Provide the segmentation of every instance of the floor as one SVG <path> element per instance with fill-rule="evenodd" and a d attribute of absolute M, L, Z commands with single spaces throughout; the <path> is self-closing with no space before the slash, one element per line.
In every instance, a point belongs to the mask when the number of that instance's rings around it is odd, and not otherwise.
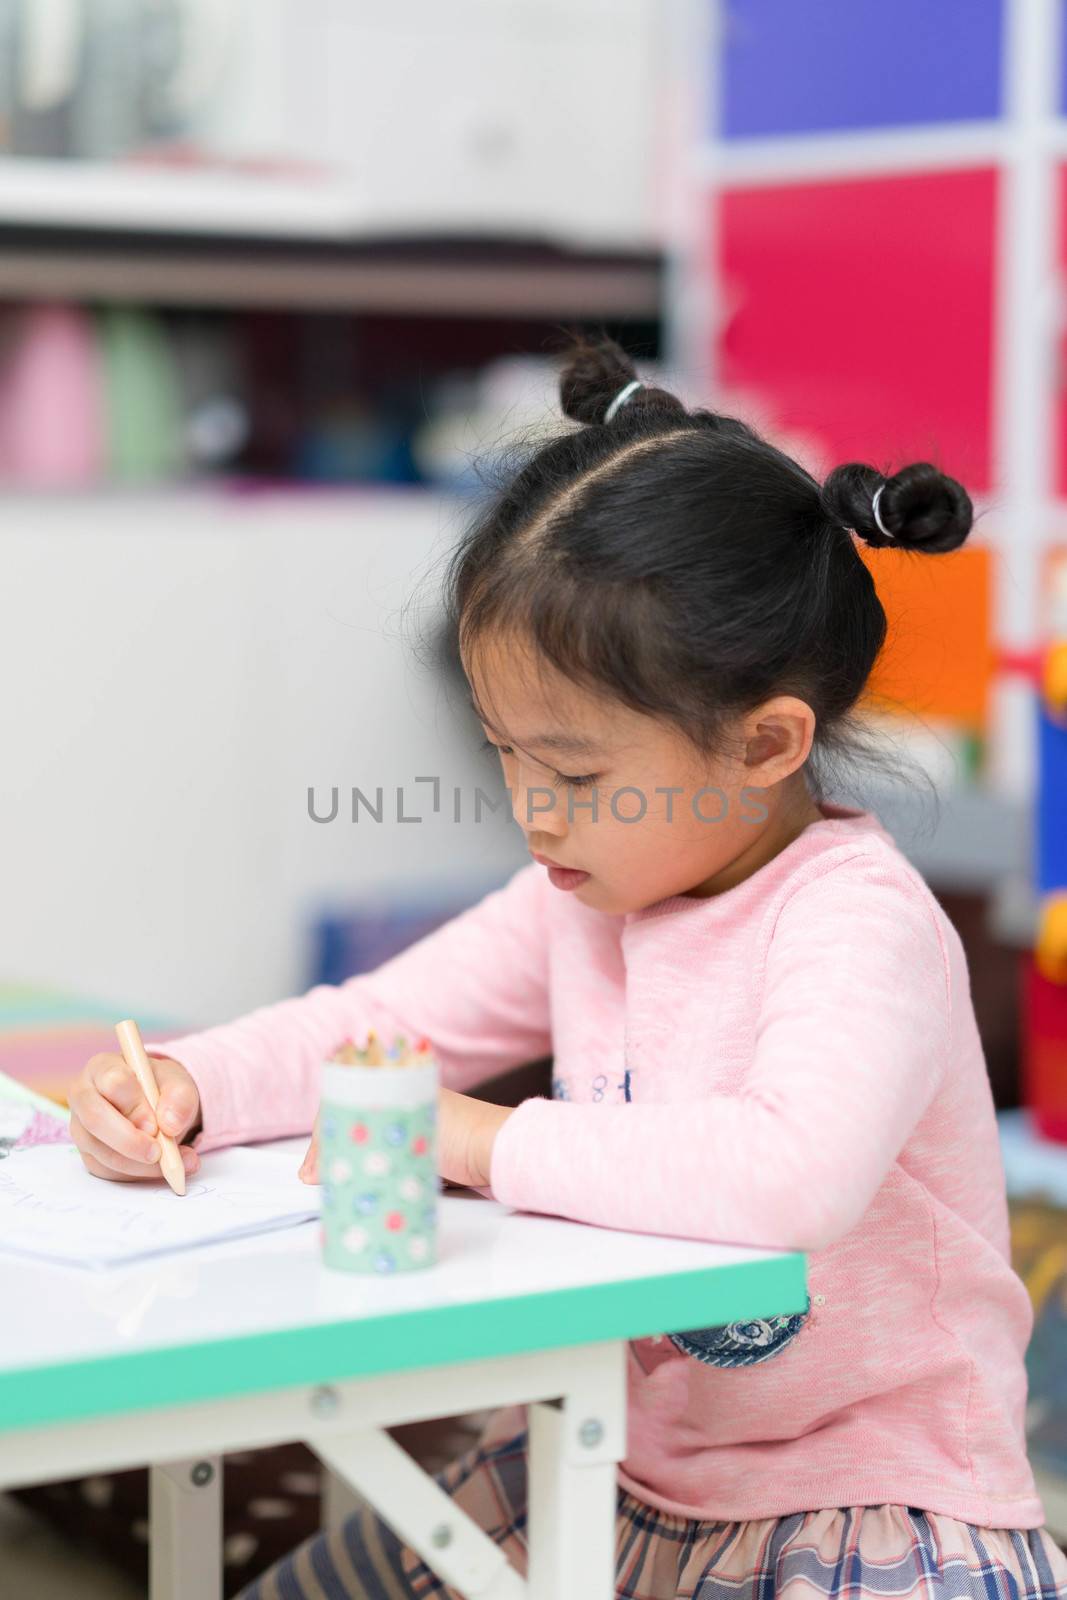
<path fill-rule="evenodd" d="M 60 1541 L 37 1519 L 5 1495 L 0 1494 L 0 1569 L 3 1573 L 3 1593 L 15 1600 L 83 1600 L 146 1600 L 145 1592 L 120 1573 L 91 1556 L 83 1556 Z"/>

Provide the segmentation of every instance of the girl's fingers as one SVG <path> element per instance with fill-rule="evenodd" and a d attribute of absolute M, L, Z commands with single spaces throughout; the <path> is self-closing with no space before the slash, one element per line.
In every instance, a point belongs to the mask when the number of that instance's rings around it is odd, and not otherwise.
<path fill-rule="evenodd" d="M 76 1109 L 75 1098 L 89 1089 L 94 1089 L 134 1125 L 151 1136 L 156 1132 L 155 1116 L 135 1076 L 120 1055 L 100 1054 L 91 1060 L 82 1079 L 76 1084 L 71 1097 L 71 1109 Z"/>
<path fill-rule="evenodd" d="M 88 1133 L 105 1147 L 133 1163 L 144 1165 L 159 1164 L 159 1144 L 148 1134 L 140 1131 L 97 1089 L 89 1084 L 83 1084 L 72 1094 L 71 1108 Z"/>
<path fill-rule="evenodd" d="M 161 1176 L 158 1159 L 152 1164 L 128 1159 L 93 1136 L 83 1125 L 71 1122 L 72 1136 L 86 1166 L 95 1175 L 128 1181 L 157 1179 Z M 188 1146 L 181 1146 L 180 1150 L 187 1175 L 192 1175 L 198 1170 L 200 1163 L 198 1153 Z"/>
<path fill-rule="evenodd" d="M 168 1059 L 157 1058 L 153 1063 L 160 1093 L 157 1108 L 159 1124 L 163 1131 L 176 1138 L 181 1136 L 192 1126 L 199 1110 L 199 1095 L 195 1084 L 186 1069 Z"/>
<path fill-rule="evenodd" d="M 318 1175 L 318 1147 L 317 1136 L 313 1136 L 297 1175 L 305 1182 L 311 1184 L 317 1184 L 319 1180 Z"/>
<path fill-rule="evenodd" d="M 99 1169 L 97 1174 L 130 1179 L 144 1179 L 159 1175 L 158 1156 L 155 1163 L 131 1159 L 115 1150 L 89 1132 L 84 1125 L 72 1123 L 71 1130 L 74 1141 L 86 1164 L 94 1163 L 90 1170 Z"/>
<path fill-rule="evenodd" d="M 120 1054 L 101 1053 L 90 1060 L 70 1091 L 71 1134 L 88 1170 L 95 1176 L 131 1181 L 159 1178 L 160 1148 L 156 1116 L 137 1079 Z M 171 1136 L 179 1141 L 194 1123 L 199 1109 L 199 1096 L 194 1082 L 184 1067 L 168 1058 L 156 1057 L 152 1065 L 160 1088 L 160 1111 L 173 1110 L 177 1124 Z M 186 1174 L 191 1175 L 200 1169 L 200 1156 L 189 1145 L 179 1145 Z M 164 1131 L 172 1132 L 165 1119 Z"/>
<path fill-rule="evenodd" d="M 133 1182 L 137 1179 L 110 1168 L 105 1167 L 92 1156 L 82 1151 L 82 1159 L 87 1171 L 93 1176 L 112 1181 Z"/>

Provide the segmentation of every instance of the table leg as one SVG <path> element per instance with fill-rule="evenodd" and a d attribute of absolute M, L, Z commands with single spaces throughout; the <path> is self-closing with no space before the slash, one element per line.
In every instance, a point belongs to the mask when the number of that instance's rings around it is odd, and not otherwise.
<path fill-rule="evenodd" d="M 331 1531 L 335 1530 L 361 1506 L 361 1498 L 339 1473 L 334 1472 L 323 1463 L 321 1477 L 321 1526 Z"/>
<path fill-rule="evenodd" d="M 621 1343 L 573 1348 L 561 1357 L 561 1401 L 528 1402 L 528 1577 L 525 1582 L 506 1560 L 498 1546 L 382 1428 L 365 1427 L 342 1433 L 326 1429 L 304 1437 L 328 1471 L 353 1486 L 442 1580 L 472 1600 L 614 1600 L 618 1463 L 626 1452 L 626 1346 Z"/>
<path fill-rule="evenodd" d="M 150 1467 L 149 1485 L 150 1559 L 149 1600 L 222 1600 L 222 1460 L 220 1456 L 195 1457 Z"/>
<path fill-rule="evenodd" d="M 402 1541 L 418 1553 L 435 1574 L 470 1600 L 522 1600 L 526 1587 L 499 1547 L 386 1431 L 368 1427 L 343 1435 L 309 1437 L 307 1441 L 330 1471 L 352 1485 L 373 1505 Z"/>
<path fill-rule="evenodd" d="M 615 1593 L 617 1484 L 615 1459 L 606 1458 L 590 1463 L 577 1458 L 569 1447 L 570 1437 L 566 1407 L 544 1402 L 529 1405 L 528 1508 L 529 1566 L 527 1592 L 528 1600 L 613 1600 Z"/>

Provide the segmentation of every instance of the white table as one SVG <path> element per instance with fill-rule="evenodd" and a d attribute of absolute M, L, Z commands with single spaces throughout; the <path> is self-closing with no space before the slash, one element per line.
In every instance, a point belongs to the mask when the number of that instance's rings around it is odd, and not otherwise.
<path fill-rule="evenodd" d="M 220 1594 L 221 1458 L 226 1452 L 303 1439 L 341 1482 L 358 1490 L 445 1581 L 479 1600 L 609 1600 L 613 1596 L 616 1464 L 625 1456 L 627 1339 L 804 1309 L 804 1256 L 623 1233 L 513 1211 L 479 1197 L 447 1194 L 441 1198 L 441 1261 L 432 1269 L 382 1280 L 343 1275 L 322 1268 L 315 1225 L 197 1250 L 105 1274 L 2 1258 L 4 1316 L 0 1332 L 0 1488 L 151 1464 L 151 1600 L 216 1600 Z M 530 1405 L 529 1572 L 524 1582 L 493 1543 L 383 1430 L 394 1424 L 510 1404 Z"/>

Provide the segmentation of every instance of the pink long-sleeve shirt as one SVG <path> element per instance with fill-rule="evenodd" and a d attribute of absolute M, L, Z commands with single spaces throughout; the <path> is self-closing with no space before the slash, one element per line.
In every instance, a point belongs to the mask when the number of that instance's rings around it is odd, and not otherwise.
<path fill-rule="evenodd" d="M 630 1343 L 629 1439 L 619 1481 L 649 1503 L 690 1518 L 746 1520 L 840 1505 L 902 1503 L 986 1526 L 1033 1528 L 1045 1520 L 1024 1449 L 1025 1349 L 1033 1320 L 1028 1294 L 1011 1268 L 1002 1161 L 961 940 L 934 897 L 873 814 L 825 804 L 822 817 L 744 881 L 714 897 L 673 897 L 629 914 L 605 914 L 550 886 L 543 868 L 531 863 L 473 907 L 377 969 L 155 1048 L 185 1063 L 202 1095 L 201 1149 L 310 1130 L 315 1114 L 319 1064 L 342 1037 L 374 1026 L 430 1036 L 447 1086 L 468 1091 L 496 1071 L 552 1053 L 557 1098 L 527 1100 L 504 1125 L 492 1153 L 491 1190 L 504 1204 L 617 1228 L 809 1252 L 810 1311 L 797 1323 L 740 1332 L 746 1364 L 720 1365 L 739 1341 L 714 1333 L 688 1350 L 664 1336 Z M 495 1419 L 494 1435 L 522 1423 L 512 1407 Z M 755 1362 L 761 1331 L 773 1352 Z"/>

